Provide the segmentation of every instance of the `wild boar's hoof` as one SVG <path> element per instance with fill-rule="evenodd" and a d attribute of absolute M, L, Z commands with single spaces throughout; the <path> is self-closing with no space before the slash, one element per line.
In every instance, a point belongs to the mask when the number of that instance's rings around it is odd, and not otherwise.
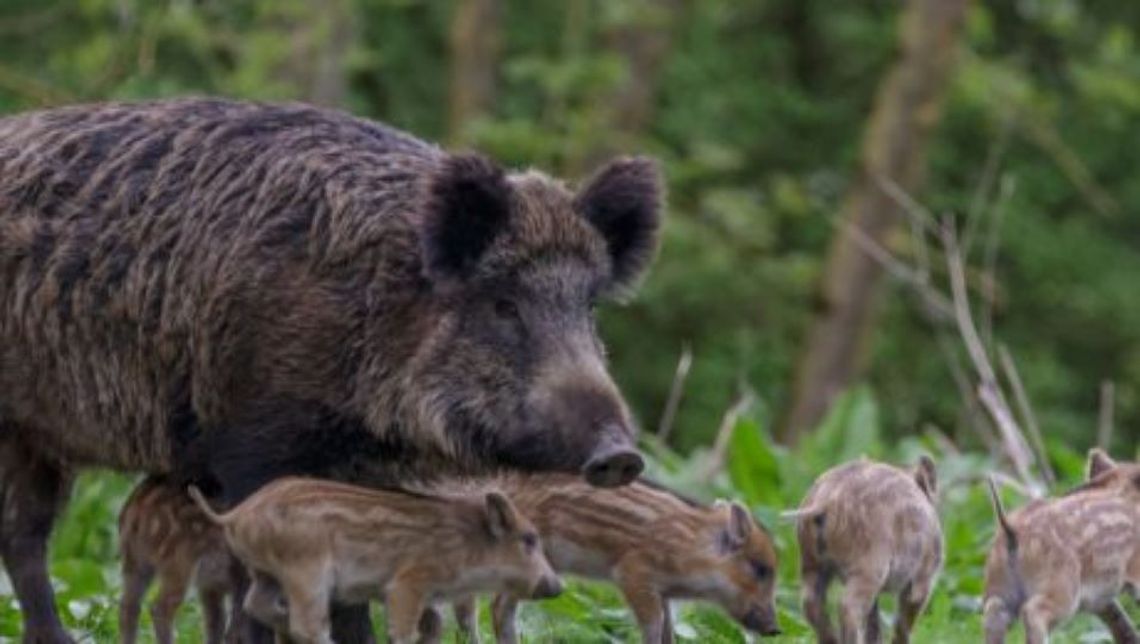
<path fill-rule="evenodd" d="M 610 488 L 623 486 L 631 483 L 644 471 L 644 461 L 634 448 L 613 446 L 607 449 L 600 449 L 586 464 L 583 469 L 583 475 L 588 483 L 596 487 Z"/>

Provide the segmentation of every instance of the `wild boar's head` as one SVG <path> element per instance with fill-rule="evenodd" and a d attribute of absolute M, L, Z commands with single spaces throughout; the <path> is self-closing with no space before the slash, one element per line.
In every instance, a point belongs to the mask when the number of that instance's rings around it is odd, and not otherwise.
<path fill-rule="evenodd" d="M 581 472 L 592 485 L 616 486 L 630 483 L 644 467 L 634 443 L 635 429 L 629 410 L 607 370 L 604 350 L 595 326 L 594 307 L 599 301 L 628 291 L 655 254 L 662 207 L 662 187 L 656 163 L 642 158 L 623 158 L 606 165 L 574 195 L 555 180 L 536 172 L 509 174 L 481 156 L 451 155 L 427 183 L 420 231 L 426 277 L 431 286 L 432 323 L 408 371 L 407 397 L 420 430 L 434 433 L 449 455 L 468 465 Z"/>

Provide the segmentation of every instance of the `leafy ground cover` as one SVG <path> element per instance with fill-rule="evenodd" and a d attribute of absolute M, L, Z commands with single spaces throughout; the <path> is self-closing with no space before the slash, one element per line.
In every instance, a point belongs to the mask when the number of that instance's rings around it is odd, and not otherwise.
<path fill-rule="evenodd" d="M 867 389 L 857 389 L 844 398 L 816 433 L 791 452 L 775 445 L 751 418 L 736 423 L 723 466 L 709 476 L 710 452 L 700 450 L 685 458 L 647 441 L 654 477 L 702 498 L 740 498 L 752 507 L 757 517 L 773 531 L 781 557 L 778 604 L 785 635 L 769 642 L 809 642 L 814 638 L 799 612 L 797 551 L 792 526 L 778 520 L 779 511 L 796 505 L 811 481 L 829 466 L 864 454 L 900 463 L 913 462 L 921 452 L 934 453 L 940 465 L 941 511 L 947 547 L 946 568 L 929 606 L 915 633 L 915 642 L 973 642 L 981 640 L 982 567 L 992 532 L 992 515 L 980 478 L 995 465 L 986 455 L 956 452 L 930 436 L 888 445 L 880 437 L 877 405 Z M 84 642 L 117 641 L 117 604 L 120 588 L 115 531 L 117 512 L 135 480 L 129 476 L 107 473 L 88 473 L 77 484 L 73 500 L 53 542 L 53 575 L 66 622 Z M 637 629 L 615 590 L 603 584 L 573 582 L 559 599 L 525 605 L 520 612 L 520 632 L 531 642 L 637 642 Z M 717 609 L 685 603 L 674 607 L 678 641 L 735 643 L 748 641 L 738 628 Z M 1111 642 L 1111 638 L 1095 619 L 1080 616 L 1057 633 L 1054 642 Z M 21 634 L 18 607 L 6 581 L 0 588 L 0 641 L 12 641 Z M 1067 486 L 1081 477 L 1084 456 L 1054 443 L 1050 454 Z M 200 615 L 195 601 L 189 600 L 178 617 L 179 641 L 201 641 Z M 490 637 L 490 622 L 484 605 L 479 621 L 485 637 Z M 142 641 L 152 641 L 148 618 L 144 615 Z M 884 601 L 885 619 L 891 620 L 895 603 Z M 376 626 L 383 628 L 383 615 L 377 609 Z M 1012 633 L 1013 642 L 1023 638 L 1020 628 Z M 1140 618 L 1136 605 L 1128 605 L 1134 617 Z M 1010 495 L 1013 506 L 1022 501 Z"/>

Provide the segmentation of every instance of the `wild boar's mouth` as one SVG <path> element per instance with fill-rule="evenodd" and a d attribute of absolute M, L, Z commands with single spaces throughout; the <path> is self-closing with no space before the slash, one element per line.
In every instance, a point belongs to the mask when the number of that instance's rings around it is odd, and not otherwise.
<path fill-rule="evenodd" d="M 453 431 L 460 434 L 476 458 L 494 463 L 503 468 L 534 472 L 549 471 L 581 473 L 591 485 L 602 487 L 616 487 L 629 484 L 641 474 L 644 468 L 644 460 L 637 452 L 632 439 L 614 431 L 605 432 L 594 435 L 588 434 L 573 440 L 555 431 L 529 430 L 509 437 L 482 422 L 467 417 L 452 426 Z"/>

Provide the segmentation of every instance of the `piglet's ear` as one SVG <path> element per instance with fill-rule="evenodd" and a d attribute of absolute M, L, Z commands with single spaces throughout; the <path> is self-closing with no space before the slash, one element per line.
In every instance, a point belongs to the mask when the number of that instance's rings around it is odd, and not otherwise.
<path fill-rule="evenodd" d="M 914 475 L 915 481 L 931 500 L 936 499 L 938 495 L 937 472 L 934 461 L 928 456 L 924 454 L 919 459 L 918 463 L 915 468 Z"/>
<path fill-rule="evenodd" d="M 664 197 L 661 176 L 657 163 L 645 157 L 628 157 L 612 161 L 597 172 L 581 189 L 575 199 L 574 205 L 577 212 L 587 219 L 605 238 L 612 263 L 611 285 L 615 291 L 630 287 L 647 267 L 656 252 Z"/>
<path fill-rule="evenodd" d="M 510 212 L 510 187 L 503 170 L 490 160 L 475 154 L 450 156 L 429 181 L 425 197 L 421 236 L 425 264 L 430 277 L 461 277 L 476 263 L 494 240 L 506 227 Z"/>
<path fill-rule="evenodd" d="M 515 507 L 505 496 L 498 492 L 490 492 L 485 495 L 487 525 L 492 537 L 497 540 L 503 539 L 518 530 L 519 519 Z"/>
<path fill-rule="evenodd" d="M 748 542 L 752 529 L 752 520 L 749 511 L 738 502 L 731 502 L 728 509 L 728 517 L 723 537 L 723 541 L 726 551 L 733 552 L 740 550 Z"/>
<path fill-rule="evenodd" d="M 1109 470 L 1114 469 L 1117 465 L 1113 459 L 1101 448 L 1094 448 L 1089 451 L 1088 455 L 1086 473 L 1086 479 L 1090 480 Z"/>

